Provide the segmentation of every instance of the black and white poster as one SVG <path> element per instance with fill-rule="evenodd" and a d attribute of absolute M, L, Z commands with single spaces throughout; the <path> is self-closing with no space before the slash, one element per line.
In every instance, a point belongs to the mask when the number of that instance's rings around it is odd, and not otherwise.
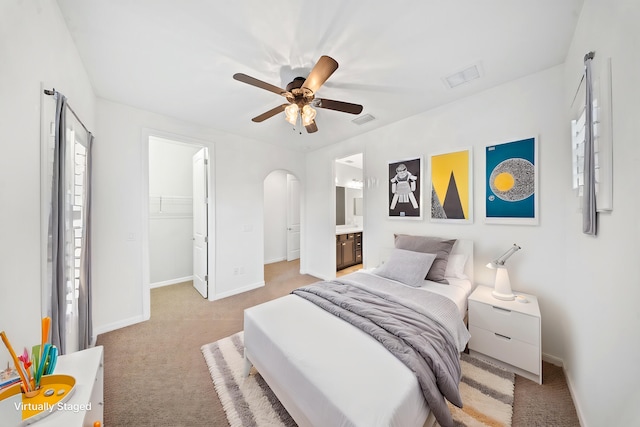
<path fill-rule="evenodd" d="M 389 218 L 422 219 L 422 158 L 420 157 L 391 162 L 388 164 L 389 178 L 389 197 L 388 214 Z"/>

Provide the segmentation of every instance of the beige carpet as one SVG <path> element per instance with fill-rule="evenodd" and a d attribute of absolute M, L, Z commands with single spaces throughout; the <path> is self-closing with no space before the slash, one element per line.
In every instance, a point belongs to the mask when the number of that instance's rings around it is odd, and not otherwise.
<path fill-rule="evenodd" d="M 144 426 L 169 427 L 227 426 L 228 422 L 212 383 L 210 375 L 200 349 L 204 345 L 231 335 L 243 329 L 243 309 L 288 294 L 291 290 L 318 280 L 312 277 L 298 274 L 299 265 L 297 261 L 276 263 L 265 266 L 265 287 L 214 302 L 203 300 L 189 282 L 151 290 L 151 320 L 100 335 L 97 345 L 103 345 L 105 361 L 104 424 L 110 427 Z M 512 427 L 546 426 L 567 427 L 579 426 L 574 408 L 561 368 L 543 363 L 544 382 L 543 386 L 516 376 L 513 420 Z"/>
<path fill-rule="evenodd" d="M 243 333 L 239 332 L 231 336 L 203 346 L 201 350 L 209 368 L 215 389 L 222 404 L 231 427 L 239 427 L 252 425 L 280 427 L 295 426 L 294 422 L 257 371 L 253 368 L 249 377 L 243 377 L 244 361 Z M 461 355 L 462 378 L 460 390 L 464 405 L 462 409 L 449 404 L 456 426 L 497 427 L 507 427 L 511 426 L 515 374 L 466 354 Z"/>

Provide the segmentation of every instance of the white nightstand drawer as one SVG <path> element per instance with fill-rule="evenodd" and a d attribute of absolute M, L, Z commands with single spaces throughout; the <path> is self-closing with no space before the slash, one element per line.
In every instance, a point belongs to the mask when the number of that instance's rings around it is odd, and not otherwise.
<path fill-rule="evenodd" d="M 471 338 L 469 344 L 470 349 L 487 355 L 530 372 L 536 375 L 540 373 L 540 348 L 514 338 L 510 338 L 485 329 L 470 325 Z"/>
<path fill-rule="evenodd" d="M 540 341 L 539 318 L 496 306 L 471 300 L 469 302 L 469 321 L 470 325 L 498 333 L 507 337 L 528 343 L 537 347 Z"/>

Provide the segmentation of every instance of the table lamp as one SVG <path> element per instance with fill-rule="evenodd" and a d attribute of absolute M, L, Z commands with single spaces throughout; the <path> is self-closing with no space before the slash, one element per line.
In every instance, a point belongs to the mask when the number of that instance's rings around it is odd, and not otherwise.
<path fill-rule="evenodd" d="M 496 269 L 496 275 L 494 289 L 492 292 L 494 298 L 507 301 L 514 300 L 515 296 L 512 291 L 508 274 L 505 264 L 506 260 L 516 252 L 522 248 L 514 243 L 514 245 L 498 258 L 486 265 L 489 268 Z"/>

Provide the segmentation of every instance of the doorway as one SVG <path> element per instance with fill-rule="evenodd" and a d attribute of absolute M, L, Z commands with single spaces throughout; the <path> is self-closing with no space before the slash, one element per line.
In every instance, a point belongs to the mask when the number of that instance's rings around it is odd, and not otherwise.
<path fill-rule="evenodd" d="M 283 261 L 291 262 L 300 258 L 300 242 L 301 224 L 300 207 L 301 203 L 300 192 L 300 182 L 296 176 L 284 170 L 277 170 L 271 172 L 264 180 L 264 264 L 270 264 Z"/>
<path fill-rule="evenodd" d="M 144 260 L 143 295 L 145 318 L 150 315 L 150 289 L 191 281 L 194 289 L 203 298 L 213 300 L 215 290 L 212 282 L 214 263 L 214 245 L 209 243 L 214 241 L 213 216 L 213 177 L 211 171 L 213 147 L 211 143 L 193 140 L 173 135 L 166 135 L 150 132 L 145 137 L 146 160 L 145 185 L 147 215 L 142 215 L 147 227 L 143 227 L 143 244 Z"/>
<path fill-rule="evenodd" d="M 336 248 L 336 275 L 339 276 L 346 272 L 351 272 L 363 268 L 364 212 L 363 157 L 363 153 L 358 153 L 345 157 L 336 159 L 334 167 L 335 175 L 335 188 Z"/>

